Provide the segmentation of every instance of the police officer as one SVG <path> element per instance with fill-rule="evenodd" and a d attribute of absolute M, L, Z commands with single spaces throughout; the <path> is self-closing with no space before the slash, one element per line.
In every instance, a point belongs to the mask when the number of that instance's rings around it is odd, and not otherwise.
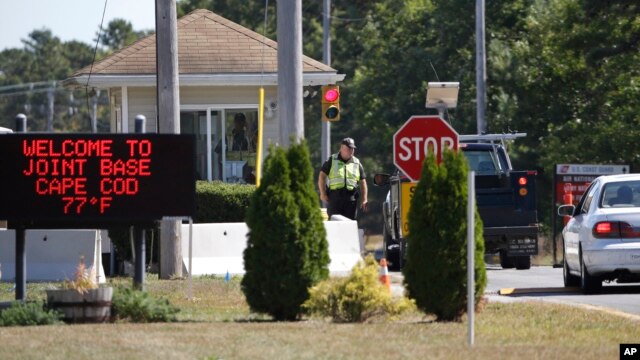
<path fill-rule="evenodd" d="M 363 211 L 367 211 L 367 199 L 368 193 L 365 173 L 362 165 L 359 160 L 354 155 L 356 147 L 353 138 L 345 138 L 341 141 L 340 150 L 338 153 L 332 155 L 323 165 L 320 171 L 318 179 L 318 184 L 321 200 L 328 203 L 328 216 L 330 217 L 335 214 L 339 214 L 354 220 L 356 219 L 358 198 L 362 196 L 361 207 Z"/>

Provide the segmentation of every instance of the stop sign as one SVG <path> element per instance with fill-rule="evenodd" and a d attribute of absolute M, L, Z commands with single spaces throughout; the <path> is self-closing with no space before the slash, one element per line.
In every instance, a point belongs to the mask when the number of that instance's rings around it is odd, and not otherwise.
<path fill-rule="evenodd" d="M 419 116 L 414 115 L 394 134 L 393 143 L 394 164 L 402 171 L 413 181 L 419 181 L 423 162 L 429 152 L 435 154 L 438 165 L 442 160 L 442 151 L 446 148 L 458 150 L 458 134 L 448 123 L 438 116 Z"/>

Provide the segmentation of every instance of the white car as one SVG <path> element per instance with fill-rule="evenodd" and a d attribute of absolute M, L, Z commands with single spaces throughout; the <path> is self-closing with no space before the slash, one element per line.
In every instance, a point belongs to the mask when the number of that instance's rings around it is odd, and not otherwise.
<path fill-rule="evenodd" d="M 573 216 L 562 231 L 564 242 L 564 254 L 563 269 L 565 287 L 580 285 L 585 294 L 599 293 L 601 289 L 603 281 L 616 281 L 620 283 L 640 281 L 640 174 L 627 174 L 625 175 L 612 175 L 599 177 L 592 182 L 577 206 L 563 205 L 558 208 L 558 214 L 562 216 L 567 215 Z"/>

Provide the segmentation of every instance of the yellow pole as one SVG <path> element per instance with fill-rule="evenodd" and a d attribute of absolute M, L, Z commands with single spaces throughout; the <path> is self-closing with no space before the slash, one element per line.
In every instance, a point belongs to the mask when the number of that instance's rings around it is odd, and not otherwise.
<path fill-rule="evenodd" d="M 263 134 L 264 112 L 264 88 L 260 86 L 259 93 L 259 107 L 258 116 L 259 114 L 258 123 L 258 139 L 256 161 L 256 186 L 260 187 L 261 175 L 262 158 L 263 138 Z"/>

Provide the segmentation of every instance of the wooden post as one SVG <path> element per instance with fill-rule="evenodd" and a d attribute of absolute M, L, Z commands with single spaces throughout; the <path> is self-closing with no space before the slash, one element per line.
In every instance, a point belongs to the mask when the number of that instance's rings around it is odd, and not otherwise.
<path fill-rule="evenodd" d="M 180 107 L 179 102 L 178 47 L 177 42 L 177 19 L 176 0 L 156 0 L 156 38 L 157 60 L 157 92 L 158 128 L 160 133 L 178 134 L 180 129 L 179 116 Z M 175 220 L 167 221 L 163 220 L 161 224 L 160 249 L 160 279 L 168 279 L 174 277 L 182 277 L 182 261 L 180 227 L 180 222 Z"/>
<path fill-rule="evenodd" d="M 278 71 L 278 101 L 280 108 L 280 140 L 282 146 L 288 147 L 290 142 L 292 134 L 296 142 L 304 138 L 303 98 L 302 65 L 302 29 L 301 0 L 282 0 L 277 2 Z"/>

